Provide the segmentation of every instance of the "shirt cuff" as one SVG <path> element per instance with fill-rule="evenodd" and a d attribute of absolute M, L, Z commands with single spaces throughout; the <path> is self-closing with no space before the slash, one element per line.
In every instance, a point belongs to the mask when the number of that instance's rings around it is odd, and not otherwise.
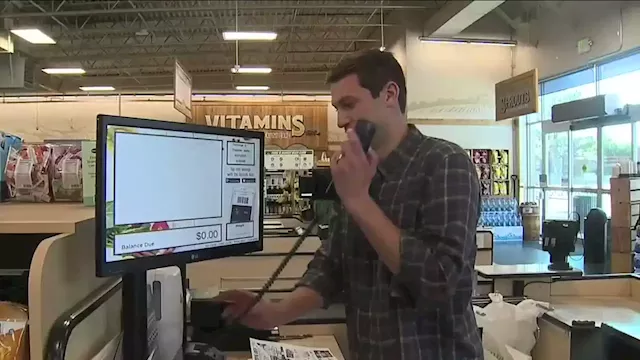
<path fill-rule="evenodd" d="M 316 271 L 308 270 L 303 276 L 299 282 L 295 286 L 295 288 L 302 287 L 306 287 L 311 289 L 317 292 L 321 297 L 323 301 L 323 308 L 325 309 L 329 307 L 333 301 L 334 289 L 334 285 L 331 279 L 327 276 L 320 272 Z"/>

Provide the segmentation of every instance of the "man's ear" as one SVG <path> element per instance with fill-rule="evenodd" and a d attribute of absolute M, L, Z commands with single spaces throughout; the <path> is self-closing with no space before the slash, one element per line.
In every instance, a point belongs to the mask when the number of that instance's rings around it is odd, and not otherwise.
<path fill-rule="evenodd" d="M 390 105 L 398 102 L 399 100 L 399 87 L 395 82 L 391 81 L 386 84 L 386 85 L 383 90 L 383 95 L 386 103 Z"/>

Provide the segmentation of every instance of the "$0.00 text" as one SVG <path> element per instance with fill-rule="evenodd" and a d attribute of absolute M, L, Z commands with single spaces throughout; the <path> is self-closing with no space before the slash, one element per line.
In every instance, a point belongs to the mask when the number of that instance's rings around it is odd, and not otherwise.
<path fill-rule="evenodd" d="M 218 239 L 219 237 L 219 231 L 217 230 L 210 230 L 206 231 L 202 231 L 196 232 L 196 240 L 200 241 L 205 240 Z"/>

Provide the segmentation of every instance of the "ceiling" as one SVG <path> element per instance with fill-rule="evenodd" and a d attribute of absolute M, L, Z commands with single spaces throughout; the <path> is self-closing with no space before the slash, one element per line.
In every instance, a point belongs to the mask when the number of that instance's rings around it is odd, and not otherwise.
<path fill-rule="evenodd" d="M 381 12 L 384 19 L 396 19 L 399 12 L 422 12 L 426 15 L 435 12 L 444 1 L 362 1 L 358 0 L 328 1 L 138 1 L 129 0 L 113 1 L 65 0 L 58 1 L 13 0 L 0 2 L 0 19 L 5 21 L 5 29 L 36 27 L 56 40 L 56 45 L 31 45 L 19 39 L 15 43 L 18 52 L 28 57 L 30 64 L 36 68 L 69 66 L 82 67 L 87 73 L 82 76 L 51 76 L 35 70 L 37 92 L 78 93 L 78 86 L 97 85 L 112 85 L 120 93 L 155 93 L 172 92 L 174 59 L 178 59 L 192 74 L 195 92 L 231 92 L 236 85 L 268 85 L 275 92 L 313 92 L 326 90 L 324 83 L 327 70 L 345 56 L 358 50 L 381 47 L 381 30 L 402 26 L 401 22 L 384 21 L 381 27 Z M 222 41 L 222 31 L 237 30 L 242 31 L 275 31 L 279 35 L 275 41 L 249 42 Z M 269 66 L 274 71 L 267 75 L 232 74 L 230 70 L 236 63 L 242 66 Z"/>

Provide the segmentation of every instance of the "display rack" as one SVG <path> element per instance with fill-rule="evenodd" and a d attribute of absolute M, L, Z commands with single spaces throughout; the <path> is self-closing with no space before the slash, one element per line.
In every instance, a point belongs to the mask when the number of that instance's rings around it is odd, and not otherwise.
<path fill-rule="evenodd" d="M 494 241 L 499 242 L 509 241 L 514 242 L 523 241 L 523 233 L 522 218 L 519 212 L 518 201 L 514 198 L 498 196 L 493 197 L 483 197 L 481 207 L 481 215 L 478 224 L 479 228 L 484 228 L 491 229 L 494 235 Z"/>
<path fill-rule="evenodd" d="M 468 149 L 467 151 L 475 166 L 478 176 L 480 180 L 482 196 L 507 196 L 511 195 L 510 176 L 509 165 L 510 167 L 509 156 L 509 150 L 503 149 Z"/>
<path fill-rule="evenodd" d="M 314 150 L 302 149 L 300 150 L 265 150 L 265 215 L 278 216 L 288 216 L 301 214 L 309 205 L 308 200 L 300 199 L 298 188 L 298 180 L 300 176 L 306 176 L 314 165 Z"/>

